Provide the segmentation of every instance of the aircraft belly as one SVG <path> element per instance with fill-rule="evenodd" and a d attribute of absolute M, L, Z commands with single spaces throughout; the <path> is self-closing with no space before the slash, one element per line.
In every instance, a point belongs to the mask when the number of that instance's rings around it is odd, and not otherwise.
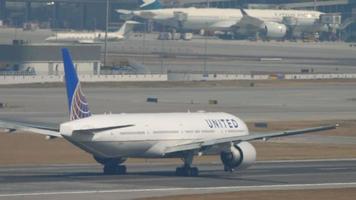
<path fill-rule="evenodd" d="M 153 141 L 103 141 L 81 140 L 83 141 L 78 140 L 74 140 L 66 137 L 67 140 L 74 144 L 74 145 L 95 156 L 106 157 L 136 157 L 141 155 L 154 145 L 156 143 Z"/>
<path fill-rule="evenodd" d="M 143 154 L 148 149 L 153 145 L 149 142 L 139 141 L 124 142 L 118 141 L 101 141 L 99 142 L 86 142 L 82 143 L 83 145 L 95 150 L 97 152 L 106 157 L 132 157 Z"/>
<path fill-rule="evenodd" d="M 223 145 L 219 145 L 210 147 L 212 148 L 206 149 L 203 153 L 203 155 L 218 155 L 220 154 L 222 150 L 226 149 L 226 146 L 228 146 L 231 144 L 227 144 Z"/>
<path fill-rule="evenodd" d="M 212 25 L 216 23 L 215 21 L 201 21 L 193 20 L 189 20 L 183 23 L 183 27 L 186 29 L 193 30 L 197 30 L 202 29 L 209 30 L 209 27 L 210 29 Z"/>

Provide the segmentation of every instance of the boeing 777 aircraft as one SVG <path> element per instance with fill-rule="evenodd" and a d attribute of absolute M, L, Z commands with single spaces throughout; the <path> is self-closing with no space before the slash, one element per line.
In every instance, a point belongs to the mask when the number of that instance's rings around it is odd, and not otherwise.
<path fill-rule="evenodd" d="M 338 125 L 332 125 L 296 130 L 291 130 L 279 132 L 256 134 L 250 134 L 245 122 L 233 115 L 221 112 L 198 112 L 164 113 L 110 114 L 93 115 L 90 111 L 88 102 L 83 92 L 68 50 L 63 48 L 62 52 L 65 72 L 65 81 L 67 93 L 69 114 L 69 121 L 62 123 L 57 127 L 49 127 L 31 123 L 0 121 L 0 127 L 5 128 L 10 131 L 21 130 L 34 132 L 55 138 L 64 138 L 74 145 L 93 155 L 94 159 L 103 165 L 104 174 L 126 174 L 126 167 L 122 164 L 128 158 L 180 158 L 184 161 L 181 167 L 176 168 L 176 174 L 180 176 L 198 176 L 198 168 L 192 167 L 193 157 L 197 155 L 204 155 L 215 154 L 220 155 L 225 171 L 231 171 L 247 168 L 256 161 L 256 151 L 249 141 L 261 139 L 265 139 L 334 129 Z"/>
<path fill-rule="evenodd" d="M 130 16 L 130 15 L 152 20 L 165 25 L 181 29 L 192 30 L 202 30 L 200 29 L 215 31 L 231 31 L 240 34 L 250 34 L 258 32 L 268 38 L 282 38 L 286 35 L 288 30 L 292 27 L 295 33 L 310 32 L 314 32 L 320 30 L 323 28 L 318 22 L 319 19 L 322 12 L 307 10 L 283 10 L 261 9 L 232 9 L 210 8 L 197 8 L 193 7 L 187 8 L 160 8 L 159 0 L 143 0 L 143 4 L 140 6 L 141 10 L 124 10 L 120 9 L 116 12 L 126 15 Z"/>
<path fill-rule="evenodd" d="M 46 42 L 61 42 L 80 43 L 84 44 L 86 43 L 91 44 L 89 43 L 103 42 L 105 39 L 105 32 L 59 32 L 61 33 L 56 33 L 52 36 L 46 38 Z M 135 21 L 126 21 L 117 32 L 109 32 L 107 35 L 107 39 L 110 41 L 116 41 L 123 40 L 127 34 L 128 35 L 131 32 L 134 26 L 139 23 Z"/>

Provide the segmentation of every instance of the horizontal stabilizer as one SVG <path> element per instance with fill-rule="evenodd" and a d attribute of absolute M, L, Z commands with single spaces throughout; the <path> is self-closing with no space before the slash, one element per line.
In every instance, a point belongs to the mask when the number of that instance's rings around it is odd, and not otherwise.
<path fill-rule="evenodd" d="M 120 13 L 118 14 L 131 15 L 132 13 L 132 11 L 130 10 L 121 9 L 117 9 L 116 12 Z"/>
<path fill-rule="evenodd" d="M 26 122 L 8 121 L 0 120 L 0 128 L 3 128 L 9 130 L 8 132 L 13 132 L 19 130 L 23 131 L 27 131 L 36 133 L 41 134 L 46 136 L 57 137 L 61 138 L 62 137 L 59 132 L 59 128 L 57 125 L 53 126 L 50 126 L 37 123 L 30 122 Z"/>

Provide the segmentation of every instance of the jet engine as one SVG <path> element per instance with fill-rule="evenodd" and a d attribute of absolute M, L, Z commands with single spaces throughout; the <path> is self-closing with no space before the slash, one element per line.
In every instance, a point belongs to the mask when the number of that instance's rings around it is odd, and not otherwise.
<path fill-rule="evenodd" d="M 265 22 L 263 26 L 261 27 L 262 29 L 262 31 L 261 31 L 264 36 L 268 38 L 282 38 L 286 35 L 287 31 L 287 26 L 283 24 L 274 22 Z"/>
<path fill-rule="evenodd" d="M 246 142 L 240 142 L 240 143 L 232 145 L 231 146 L 227 151 L 225 151 L 221 152 L 220 156 L 221 160 L 224 165 L 224 170 L 227 171 L 232 171 L 238 169 L 245 169 L 252 165 L 256 160 L 256 151 L 255 149 L 250 143 Z"/>

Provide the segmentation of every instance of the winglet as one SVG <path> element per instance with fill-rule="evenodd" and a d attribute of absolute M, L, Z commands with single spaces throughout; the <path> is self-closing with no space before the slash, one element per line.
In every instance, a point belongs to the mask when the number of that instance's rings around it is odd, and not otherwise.
<path fill-rule="evenodd" d="M 65 76 L 65 81 L 67 93 L 69 111 L 70 115 L 70 120 L 74 120 L 84 118 L 91 116 L 91 113 L 86 99 L 82 91 L 79 79 L 78 78 L 76 70 L 74 66 L 68 49 L 64 48 L 62 50 L 62 54 L 64 66 Z"/>

